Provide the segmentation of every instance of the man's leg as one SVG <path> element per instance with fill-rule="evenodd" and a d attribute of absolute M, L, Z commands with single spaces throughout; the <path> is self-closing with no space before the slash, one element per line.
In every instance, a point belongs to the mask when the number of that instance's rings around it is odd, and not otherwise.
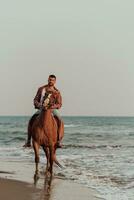
<path fill-rule="evenodd" d="M 60 134 L 62 127 L 62 122 L 61 117 L 59 113 L 58 109 L 54 109 L 53 112 L 53 114 L 57 121 L 58 127 L 57 140 L 57 146 L 58 148 L 62 148 L 62 144 L 59 142 L 61 141 Z"/>
<path fill-rule="evenodd" d="M 29 121 L 28 126 L 28 134 L 27 141 L 25 145 L 22 147 L 31 147 L 31 128 L 33 123 L 35 119 L 39 114 L 39 112 L 36 112 L 31 118 Z"/>

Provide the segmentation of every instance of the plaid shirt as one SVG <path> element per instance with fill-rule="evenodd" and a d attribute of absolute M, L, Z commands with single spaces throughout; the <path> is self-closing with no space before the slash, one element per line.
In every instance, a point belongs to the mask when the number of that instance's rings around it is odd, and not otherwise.
<path fill-rule="evenodd" d="M 52 93 L 50 100 L 50 106 L 51 104 L 50 108 L 53 109 L 60 109 L 62 105 L 62 98 L 60 92 L 57 88 L 54 87 L 54 91 Z M 41 105 L 42 106 L 45 94 L 47 91 L 48 85 L 45 85 L 39 88 L 34 99 L 34 104 L 35 108 L 40 109 Z"/>

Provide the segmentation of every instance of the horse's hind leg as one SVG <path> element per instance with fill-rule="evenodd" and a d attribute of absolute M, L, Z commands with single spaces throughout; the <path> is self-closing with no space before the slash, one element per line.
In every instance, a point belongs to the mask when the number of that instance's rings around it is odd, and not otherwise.
<path fill-rule="evenodd" d="M 35 160 L 36 168 L 34 178 L 35 184 L 37 180 L 38 180 L 39 176 L 38 164 L 39 162 L 39 146 L 34 140 L 33 142 L 33 146 L 35 154 Z"/>

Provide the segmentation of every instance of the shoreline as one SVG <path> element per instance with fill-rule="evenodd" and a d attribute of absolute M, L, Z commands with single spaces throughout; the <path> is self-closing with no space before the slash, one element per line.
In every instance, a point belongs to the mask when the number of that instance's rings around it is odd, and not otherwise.
<path fill-rule="evenodd" d="M 98 197 L 99 196 L 99 192 L 98 192 L 94 189 L 92 189 L 78 183 L 76 183 L 70 180 L 65 179 L 62 177 L 54 175 L 53 178 L 51 185 L 50 194 L 44 197 L 45 193 L 44 188 L 45 188 L 44 184 L 45 180 L 44 173 L 44 163 L 39 166 L 40 176 L 39 180 L 38 180 L 36 185 L 34 185 L 34 180 L 35 166 L 34 162 L 32 163 L 21 161 L 9 159 L 4 159 L 0 161 L 0 199 L 5 200 L 12 200 L 10 199 L 17 200 L 62 200 L 64 196 L 64 200 L 82 200 L 80 199 L 87 200 L 98 200 L 103 199 Z M 56 167 L 54 167 L 54 170 L 56 170 Z"/>
<path fill-rule="evenodd" d="M 97 192 L 89 188 L 84 187 L 80 185 L 67 180 L 63 180 L 55 178 L 52 181 L 51 190 L 50 188 L 50 193 L 45 194 L 44 186 L 41 190 L 32 184 L 25 182 L 3 178 L 0 178 L 0 199 L 5 200 L 12 200 L 10 199 L 17 200 L 62 200 L 64 196 L 64 200 L 82 200 L 80 199 L 87 200 L 97 200 L 101 199 L 97 197 Z"/>

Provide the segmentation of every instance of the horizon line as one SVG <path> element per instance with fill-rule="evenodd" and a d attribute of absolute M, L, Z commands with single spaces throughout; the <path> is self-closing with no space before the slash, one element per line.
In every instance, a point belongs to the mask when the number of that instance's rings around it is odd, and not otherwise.
<path fill-rule="evenodd" d="M 61 117 L 134 117 L 134 115 L 61 115 Z M 29 117 L 33 115 L 31 115 L 0 115 L 0 117 Z"/>

